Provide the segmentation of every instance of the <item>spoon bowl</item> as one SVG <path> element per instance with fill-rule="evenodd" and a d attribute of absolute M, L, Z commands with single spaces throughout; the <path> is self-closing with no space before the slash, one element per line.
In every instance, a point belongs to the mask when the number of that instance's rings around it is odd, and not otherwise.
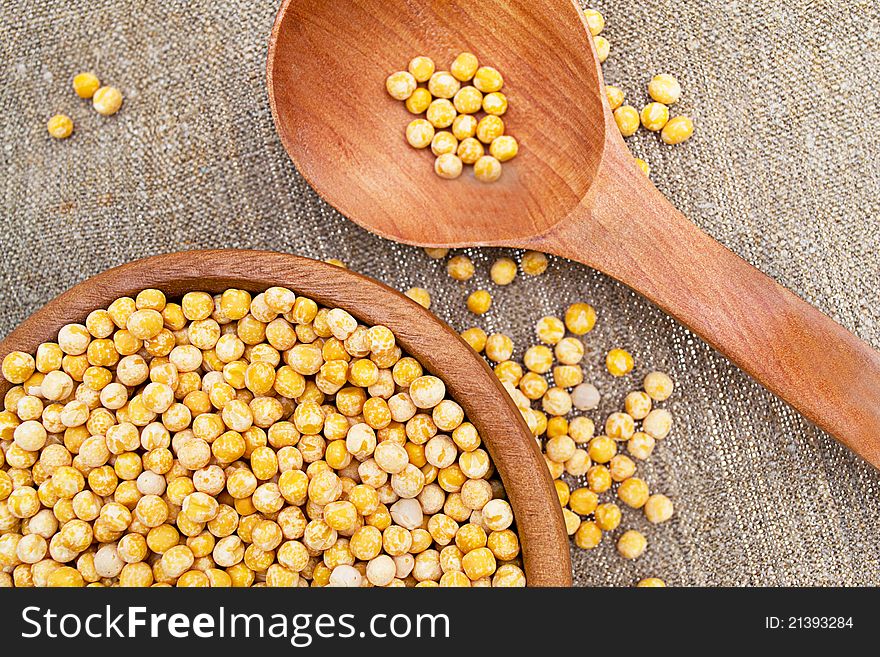
<path fill-rule="evenodd" d="M 269 100 L 280 138 L 297 167 L 322 197 L 356 223 L 381 236 L 418 246 L 449 247 L 493 245 L 533 249 L 576 260 L 610 275 L 652 301 L 797 410 L 874 465 L 880 468 L 880 353 L 712 239 L 681 214 L 663 197 L 636 165 L 617 127 L 606 98 L 602 75 L 592 39 L 576 2 L 567 0 L 283 0 L 273 28 L 267 62 Z M 431 56 L 442 70 L 463 50 L 503 72 L 510 108 L 504 116 L 509 132 L 520 141 L 520 155 L 505 164 L 498 183 L 480 184 L 469 170 L 451 182 L 434 175 L 431 152 L 416 152 L 405 143 L 404 128 L 414 116 L 385 92 L 384 79 L 417 55 Z"/>
<path fill-rule="evenodd" d="M 527 582 L 531 586 L 571 586 L 569 546 L 558 499 L 539 448 L 509 396 L 487 364 L 449 326 L 407 297 L 372 279 L 336 266 L 292 255 L 262 251 L 218 250 L 194 251 L 155 256 L 116 267 L 76 285 L 34 313 L 0 343 L 0 360 L 15 349 L 34 354 L 39 344 L 55 340 L 58 330 L 67 323 L 84 321 L 90 310 L 107 307 L 113 300 L 153 287 L 162 290 L 170 299 L 194 290 L 218 293 L 232 286 L 257 293 L 275 285 L 283 285 L 324 305 L 344 308 L 361 321 L 370 325 L 383 324 L 393 331 L 401 347 L 444 381 L 450 396 L 459 402 L 478 431 L 502 479 L 516 519 Z M 0 378 L 0 399 L 11 386 Z"/>
<path fill-rule="evenodd" d="M 367 229 L 394 240 L 425 245 L 423 232 L 413 233 L 413 221 L 431 229 L 431 242 L 440 245 L 475 245 L 520 239 L 548 229 L 569 215 L 587 193 L 601 160 L 605 129 L 597 68 L 573 4 L 563 3 L 553 21 L 526 11 L 529 3 L 521 1 L 453 2 L 382 2 L 355 0 L 292 0 L 282 4 L 283 28 L 274 30 L 269 57 L 270 99 L 281 138 L 302 174 L 334 207 Z M 442 71 L 462 50 L 473 52 L 482 64 L 493 66 L 503 74 L 510 110 L 503 116 L 507 133 L 518 138 L 521 155 L 505 166 L 501 180 L 489 185 L 476 181 L 470 167 L 452 184 L 434 174 L 431 150 L 415 152 L 405 139 L 405 127 L 416 117 L 384 91 L 384 78 L 396 70 L 405 70 L 413 55 L 428 54 Z M 530 39 L 510 39 L 511 22 Z"/>

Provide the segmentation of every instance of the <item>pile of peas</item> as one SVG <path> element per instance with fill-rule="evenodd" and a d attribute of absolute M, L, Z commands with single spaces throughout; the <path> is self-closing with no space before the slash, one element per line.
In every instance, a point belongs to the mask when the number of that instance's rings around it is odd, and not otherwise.
<path fill-rule="evenodd" d="M 408 112 L 417 115 L 425 114 L 425 118 L 418 118 L 409 123 L 405 132 L 407 141 L 413 148 L 422 149 L 429 147 L 435 157 L 434 168 L 436 174 L 446 180 L 460 177 L 465 164 L 473 164 L 475 178 L 482 182 L 496 182 L 502 175 L 502 164 L 517 155 L 519 147 L 516 138 L 505 134 L 505 125 L 502 117 L 508 109 L 507 97 L 501 91 L 504 81 L 500 72 L 489 66 L 480 66 L 476 56 L 464 51 L 456 57 L 448 71 L 436 71 L 434 60 L 425 56 L 418 56 L 409 61 L 408 70 L 392 73 L 386 80 L 386 90 L 394 99 L 404 101 Z M 483 116 L 478 119 L 478 115 L 482 110 Z"/>
<path fill-rule="evenodd" d="M 183 586 L 524 586 L 525 580 L 512 510 L 479 435 L 440 379 L 425 373 L 419 361 L 403 353 L 387 326 L 364 326 L 342 308 L 326 308 L 281 286 L 256 295 L 234 288 L 217 295 L 190 291 L 176 303 L 154 288 L 118 300 L 61 329 L 55 342 L 41 344 L 34 355 L 13 351 L 2 360 L 2 376 L 11 383 L 0 416 L 0 586 Z"/>

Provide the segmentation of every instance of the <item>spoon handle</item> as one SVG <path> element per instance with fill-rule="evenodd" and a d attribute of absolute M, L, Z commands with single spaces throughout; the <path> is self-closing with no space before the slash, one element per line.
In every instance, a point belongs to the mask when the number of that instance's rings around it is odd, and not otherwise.
<path fill-rule="evenodd" d="M 608 145 L 592 194 L 583 202 L 581 217 L 567 220 L 533 247 L 582 262 L 612 276 L 643 295 L 710 344 L 756 380 L 874 466 L 880 469 L 880 354 L 850 332 L 701 231 L 669 203 L 637 168 L 627 150 Z"/>

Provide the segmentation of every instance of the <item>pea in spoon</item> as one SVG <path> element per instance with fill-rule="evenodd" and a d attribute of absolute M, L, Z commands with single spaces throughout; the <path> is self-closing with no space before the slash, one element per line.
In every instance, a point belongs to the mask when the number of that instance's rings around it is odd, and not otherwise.
<path fill-rule="evenodd" d="M 506 246 L 533 249 L 576 260 L 610 275 L 652 301 L 789 404 L 876 467 L 880 467 L 880 353 L 708 236 L 678 212 L 638 169 L 618 131 L 606 99 L 600 65 L 580 11 L 570 0 L 284 0 L 276 19 L 269 47 L 267 73 L 270 102 L 280 138 L 301 173 L 323 198 L 356 223 L 381 236 L 409 244 L 435 247 Z M 502 72 L 511 109 L 503 118 L 522 146 L 497 183 L 481 184 L 468 172 L 451 182 L 435 176 L 429 157 L 408 147 L 402 132 L 412 116 L 383 90 L 385 77 L 417 55 L 429 55 L 442 65 L 466 50 Z"/>

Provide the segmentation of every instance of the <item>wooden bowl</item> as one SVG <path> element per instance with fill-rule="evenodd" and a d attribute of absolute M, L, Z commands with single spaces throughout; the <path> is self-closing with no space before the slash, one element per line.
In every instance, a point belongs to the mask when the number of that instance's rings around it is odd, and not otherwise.
<path fill-rule="evenodd" d="M 145 288 L 158 288 L 171 298 L 196 289 L 216 293 L 232 286 L 256 293 L 274 285 L 285 286 L 324 305 L 343 307 L 365 324 L 389 326 L 402 348 L 421 362 L 427 370 L 444 381 L 451 396 L 462 405 L 470 421 L 477 427 L 502 479 L 515 514 L 529 586 L 571 586 L 569 545 L 557 497 L 541 454 L 518 410 L 488 365 L 444 322 L 400 293 L 368 277 L 326 263 L 292 255 L 264 251 L 214 250 L 183 252 L 146 258 L 114 268 L 80 283 L 35 312 L 0 343 L 0 359 L 15 349 L 33 354 L 40 343 L 54 340 L 60 328 L 67 323 L 84 321 L 89 311 L 105 307 L 118 297 L 132 295 Z M 10 387 L 0 382 L 0 396 Z"/>

